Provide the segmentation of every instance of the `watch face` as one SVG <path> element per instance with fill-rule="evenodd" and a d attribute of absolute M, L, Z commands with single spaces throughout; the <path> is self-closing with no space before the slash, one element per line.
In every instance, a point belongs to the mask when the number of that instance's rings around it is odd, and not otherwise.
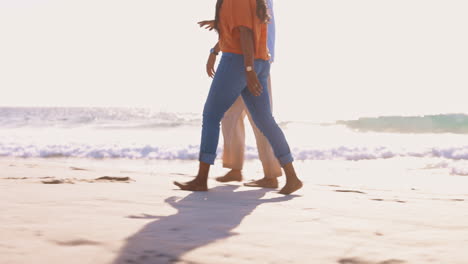
<path fill-rule="evenodd" d="M 246 69 L 247 73 L 248 72 L 252 71 L 252 66 L 247 66 Z"/>

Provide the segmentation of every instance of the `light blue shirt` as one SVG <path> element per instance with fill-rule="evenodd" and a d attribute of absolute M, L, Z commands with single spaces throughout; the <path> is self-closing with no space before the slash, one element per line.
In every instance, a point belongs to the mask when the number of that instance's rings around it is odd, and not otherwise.
<path fill-rule="evenodd" d="M 267 0 L 267 4 L 270 12 L 271 18 L 268 28 L 267 45 L 270 52 L 271 58 L 271 62 L 273 62 L 275 57 L 275 40 L 276 36 L 275 27 L 275 21 L 273 7 L 273 0 Z"/>

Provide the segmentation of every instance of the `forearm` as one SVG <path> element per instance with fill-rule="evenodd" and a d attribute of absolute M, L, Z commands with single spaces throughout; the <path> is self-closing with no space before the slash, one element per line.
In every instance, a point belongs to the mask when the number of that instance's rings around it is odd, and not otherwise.
<path fill-rule="evenodd" d="M 251 29 L 244 27 L 240 26 L 242 27 L 239 27 L 240 35 L 241 47 L 244 57 L 244 63 L 246 67 L 249 66 L 253 66 L 254 64 L 254 56 L 255 50 L 254 45 L 255 45 L 253 37 L 253 33 Z"/>

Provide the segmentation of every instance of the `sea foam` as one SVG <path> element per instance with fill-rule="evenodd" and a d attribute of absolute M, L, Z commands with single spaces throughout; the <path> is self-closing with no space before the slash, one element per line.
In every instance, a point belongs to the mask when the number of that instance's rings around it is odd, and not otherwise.
<path fill-rule="evenodd" d="M 171 160 L 194 160 L 198 159 L 199 145 L 193 145 L 165 147 L 152 145 L 130 145 L 126 146 L 114 144 L 106 145 L 78 144 L 24 145 L 16 143 L 0 143 L 0 156 L 7 157 L 20 157 L 24 158 L 37 157 L 41 158 L 62 157 L 90 158 L 94 159 L 111 158 L 142 159 Z M 348 160 L 352 161 L 382 159 L 387 159 L 399 157 L 440 158 L 452 160 L 468 160 L 468 146 L 440 148 L 436 147 L 425 149 L 415 150 L 393 149 L 389 147 L 358 147 L 341 146 L 330 148 L 293 148 L 292 153 L 296 160 Z M 249 160 L 258 159 L 257 149 L 252 146 L 246 146 L 245 158 Z M 221 146 L 218 150 L 218 154 L 222 154 L 222 150 Z M 222 156 L 218 155 L 218 159 Z"/>

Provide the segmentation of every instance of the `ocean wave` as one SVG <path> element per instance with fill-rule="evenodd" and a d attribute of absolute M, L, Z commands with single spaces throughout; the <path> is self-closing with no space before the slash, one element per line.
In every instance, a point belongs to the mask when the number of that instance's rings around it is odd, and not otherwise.
<path fill-rule="evenodd" d="M 441 114 L 439 115 L 411 116 L 388 116 L 380 117 L 360 118 L 357 120 L 339 121 L 335 122 L 355 130 L 366 132 L 368 131 L 377 132 L 400 133 L 445 133 L 468 134 L 468 115 L 464 114 Z"/>
<path fill-rule="evenodd" d="M 190 145 L 175 147 L 164 147 L 151 145 L 129 146 L 123 146 L 115 144 L 109 145 L 101 145 L 79 144 L 23 145 L 16 143 L 5 144 L 0 142 L 0 156 L 7 157 L 17 157 L 28 158 L 32 157 L 41 158 L 69 157 L 99 159 L 108 158 L 143 159 L 170 160 L 198 160 L 199 145 Z M 352 147 L 344 146 L 320 149 L 316 148 L 295 148 L 292 152 L 296 160 L 344 160 L 355 161 L 366 160 L 387 159 L 401 157 L 436 158 L 442 158 L 455 161 L 462 160 L 468 160 L 468 146 L 438 148 L 437 147 L 415 150 L 394 149 L 387 147 Z M 247 146 L 245 156 L 246 160 L 258 159 L 257 149 L 251 146 Z M 218 148 L 218 154 L 222 153 L 222 148 Z"/>
<path fill-rule="evenodd" d="M 463 176 L 468 176 L 468 166 L 464 165 L 466 166 L 460 167 L 450 167 L 450 172 L 452 175 Z"/>
<path fill-rule="evenodd" d="M 95 128 L 110 129 L 137 129 L 160 128 L 199 124 L 201 120 L 198 114 L 188 113 L 179 113 L 161 112 L 146 108 L 125 108 L 85 107 L 0 107 L 0 128 L 48 127 L 73 128 L 86 126 Z"/>
<path fill-rule="evenodd" d="M 432 164 L 427 165 L 424 169 L 448 169 L 451 175 L 458 176 L 468 176 L 468 160 L 464 159 L 466 160 L 446 160 L 442 161 Z"/>
<path fill-rule="evenodd" d="M 95 107 L 0 107 L 0 128 L 65 128 L 79 128 L 84 127 L 96 129 L 119 130 L 125 129 L 136 130 L 164 129 L 188 126 L 194 127 L 201 126 L 201 113 L 180 113 L 157 111 L 147 108 L 123 108 Z M 333 121 L 321 124 L 321 127 L 341 125 L 359 132 L 412 133 L 445 133 L 468 134 L 468 115 L 464 114 L 439 114 L 441 115 L 364 117 L 356 120 L 347 120 Z M 318 123 L 310 121 L 302 121 L 280 120 L 279 125 L 285 129 L 294 125 L 301 125 L 309 127 Z"/>

